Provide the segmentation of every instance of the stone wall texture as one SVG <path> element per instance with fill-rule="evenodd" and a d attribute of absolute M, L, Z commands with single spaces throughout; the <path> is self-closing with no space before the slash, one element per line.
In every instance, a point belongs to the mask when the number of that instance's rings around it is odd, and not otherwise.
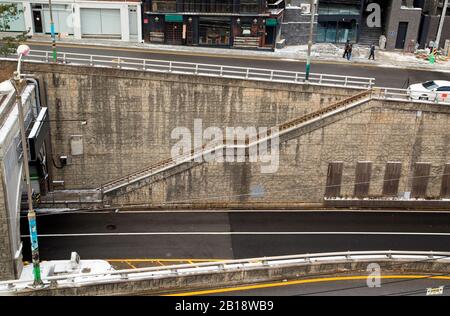
<path fill-rule="evenodd" d="M 72 67 L 26 64 L 25 70 L 41 74 L 46 88 L 48 106 L 51 118 L 51 128 L 53 153 L 56 163 L 60 155 L 69 155 L 70 164 L 62 169 L 52 169 L 55 180 L 65 180 L 65 189 L 78 189 L 95 188 L 112 179 L 119 177 L 170 157 L 170 149 L 179 140 L 171 138 L 172 129 L 179 127 L 186 127 L 192 130 L 194 119 L 202 119 L 204 128 L 215 126 L 220 128 L 241 126 L 270 127 L 324 107 L 335 101 L 360 92 L 360 90 L 275 83 L 154 73 L 83 67 Z M 71 139 L 78 134 L 83 136 L 83 155 L 71 155 Z"/>
<path fill-rule="evenodd" d="M 55 180 L 65 180 L 65 189 L 80 189 L 95 188 L 106 182 L 170 157 L 171 146 L 178 140 L 171 140 L 171 130 L 182 125 L 192 130 L 194 118 L 203 118 L 204 127 L 272 126 L 325 107 L 334 101 L 356 94 L 361 90 L 202 77 L 148 73 L 125 70 L 26 64 L 26 71 L 41 74 L 45 82 L 52 127 L 53 152 L 56 162 L 59 155 L 68 155 L 71 161 L 67 167 L 53 170 Z M 259 163 L 201 163 L 172 173 L 167 177 L 123 195 L 113 196 L 110 202 L 114 205 L 145 204 L 172 205 L 182 204 L 221 205 L 229 203 L 254 203 L 279 205 L 289 203 L 321 203 L 323 199 L 329 162 L 343 161 L 344 167 L 341 197 L 353 197 L 356 163 L 370 160 L 373 165 L 369 196 L 379 196 L 382 189 L 386 162 L 402 162 L 402 175 L 399 192 L 411 191 L 412 171 L 416 162 L 427 162 L 432 164 L 431 176 L 427 191 L 427 197 L 439 197 L 444 164 L 450 162 L 449 150 L 450 134 L 449 124 L 450 108 L 443 105 L 373 100 L 363 105 L 339 114 L 332 121 L 313 127 L 302 134 L 293 134 L 281 144 L 279 170 L 273 174 L 261 174 Z M 83 154 L 71 155 L 70 140 L 80 134 L 83 140 Z"/>

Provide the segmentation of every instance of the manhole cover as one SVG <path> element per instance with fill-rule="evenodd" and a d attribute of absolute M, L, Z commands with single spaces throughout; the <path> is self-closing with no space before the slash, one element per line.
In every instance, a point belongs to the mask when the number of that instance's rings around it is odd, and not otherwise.
<path fill-rule="evenodd" d="M 117 226 L 116 228 L 116 225 L 112 224 L 108 224 L 106 227 L 106 229 L 111 231 L 112 230 L 116 230 Z"/>

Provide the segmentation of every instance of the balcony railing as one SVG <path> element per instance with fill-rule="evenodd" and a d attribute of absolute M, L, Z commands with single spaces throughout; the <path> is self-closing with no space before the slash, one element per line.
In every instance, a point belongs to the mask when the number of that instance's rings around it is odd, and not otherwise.
<path fill-rule="evenodd" d="M 183 1 L 177 5 L 176 1 L 167 1 L 161 0 L 159 1 L 152 1 L 151 10 L 153 12 L 159 12 L 163 13 L 168 12 L 172 12 L 219 13 L 251 13 L 258 14 L 263 12 L 264 8 L 259 6 L 258 2 L 250 0 L 242 0 L 240 4 L 234 4 L 233 0 L 216 1 L 194 0 L 187 0 Z"/>

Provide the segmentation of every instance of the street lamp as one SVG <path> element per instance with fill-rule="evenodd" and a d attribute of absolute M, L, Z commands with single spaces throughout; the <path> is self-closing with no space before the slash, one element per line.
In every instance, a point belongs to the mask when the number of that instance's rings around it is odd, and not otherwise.
<path fill-rule="evenodd" d="M 28 206 L 28 219 L 32 254 L 33 270 L 34 281 L 33 286 L 37 287 L 42 284 L 40 269 L 37 229 L 36 222 L 36 214 L 33 208 L 32 193 L 28 161 L 28 145 L 26 140 L 26 136 L 24 122 L 24 118 L 21 93 L 25 85 L 25 80 L 21 78 L 20 68 L 21 66 L 22 57 L 28 55 L 31 49 L 26 45 L 20 45 L 17 50 L 18 58 L 18 65 L 11 82 L 15 90 L 17 107 L 18 107 L 20 132 L 23 154 L 23 167 L 25 171 L 25 177 L 27 186 Z"/>
<path fill-rule="evenodd" d="M 305 81 L 308 82 L 309 80 L 310 71 L 311 63 L 311 54 L 313 38 L 314 30 L 313 32 L 314 26 L 315 17 L 316 5 L 316 0 L 311 0 L 310 7 L 311 20 L 310 23 L 310 31 L 308 44 L 308 48 L 307 59 L 306 68 Z"/>
<path fill-rule="evenodd" d="M 56 63 L 57 61 L 56 41 L 55 28 L 53 17 L 52 6 L 52 4 L 51 0 L 49 0 L 49 6 L 50 20 L 50 24 L 52 43 L 52 57 L 54 62 Z"/>

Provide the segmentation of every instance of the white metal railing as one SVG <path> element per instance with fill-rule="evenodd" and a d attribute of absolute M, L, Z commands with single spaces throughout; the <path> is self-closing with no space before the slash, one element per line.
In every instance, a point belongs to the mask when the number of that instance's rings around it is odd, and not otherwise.
<path fill-rule="evenodd" d="M 64 52 L 57 52 L 57 62 L 65 64 L 80 65 L 137 70 L 145 71 L 206 76 L 251 80 L 300 84 L 305 82 L 305 73 L 299 72 L 256 68 L 197 63 L 181 62 L 161 60 L 132 58 L 103 55 L 94 55 Z M 313 84 L 329 86 L 338 86 L 360 88 L 370 88 L 374 86 L 376 78 L 310 73 L 309 83 Z M 53 61 L 51 51 L 32 50 L 29 56 L 24 57 L 24 61 L 33 62 L 50 63 Z M 16 57 L 9 58 L 16 60 Z"/>
<path fill-rule="evenodd" d="M 186 74 L 202 76 L 221 77 L 228 78 L 286 83 L 305 84 L 305 72 L 299 72 L 246 67 L 170 61 L 165 60 L 145 59 L 104 55 L 94 55 L 64 52 L 57 52 L 57 63 L 76 65 L 86 65 L 96 67 L 117 68 L 165 73 Z M 358 88 L 364 89 L 369 88 L 374 88 L 375 82 L 375 78 L 311 73 L 309 80 L 309 84 Z M 408 91 L 408 89 L 402 89 L 382 87 L 375 87 L 379 94 L 372 97 L 379 99 L 416 101 L 427 103 L 450 104 L 450 97 L 443 101 L 438 94 L 432 100 L 419 96 L 424 92 L 414 91 Z M 33 50 L 29 56 L 24 57 L 24 61 L 46 63 L 53 63 L 51 51 Z M 0 58 L 0 59 L 17 60 L 16 55 L 9 58 Z"/>
<path fill-rule="evenodd" d="M 379 99 L 394 100 L 415 102 L 426 103 L 440 104 L 445 105 L 450 105 L 450 93 L 446 94 L 442 94 L 429 93 L 425 92 L 406 89 L 393 88 L 383 87 L 375 87 L 373 95 L 372 93 L 372 98 Z M 444 99 L 443 95 L 447 95 Z"/>
<path fill-rule="evenodd" d="M 230 260 L 189 264 L 121 270 L 112 270 L 99 273 L 90 273 L 42 277 L 43 287 L 74 286 L 96 283 L 101 283 L 128 280 L 132 281 L 173 276 L 181 276 L 189 274 L 203 274 L 208 272 L 229 271 L 239 269 L 277 267 L 296 264 L 308 264 L 326 262 L 338 262 L 357 261 L 380 260 L 397 260 L 421 262 L 432 261 L 439 261 L 445 263 L 450 264 L 450 252 L 416 251 L 400 251 L 385 250 L 381 251 L 372 251 L 338 252 L 271 257 L 264 257 L 248 259 Z M 0 282 L 0 293 L 16 291 L 27 288 L 32 287 L 33 279 L 28 279 L 24 280 L 12 280 Z"/>

